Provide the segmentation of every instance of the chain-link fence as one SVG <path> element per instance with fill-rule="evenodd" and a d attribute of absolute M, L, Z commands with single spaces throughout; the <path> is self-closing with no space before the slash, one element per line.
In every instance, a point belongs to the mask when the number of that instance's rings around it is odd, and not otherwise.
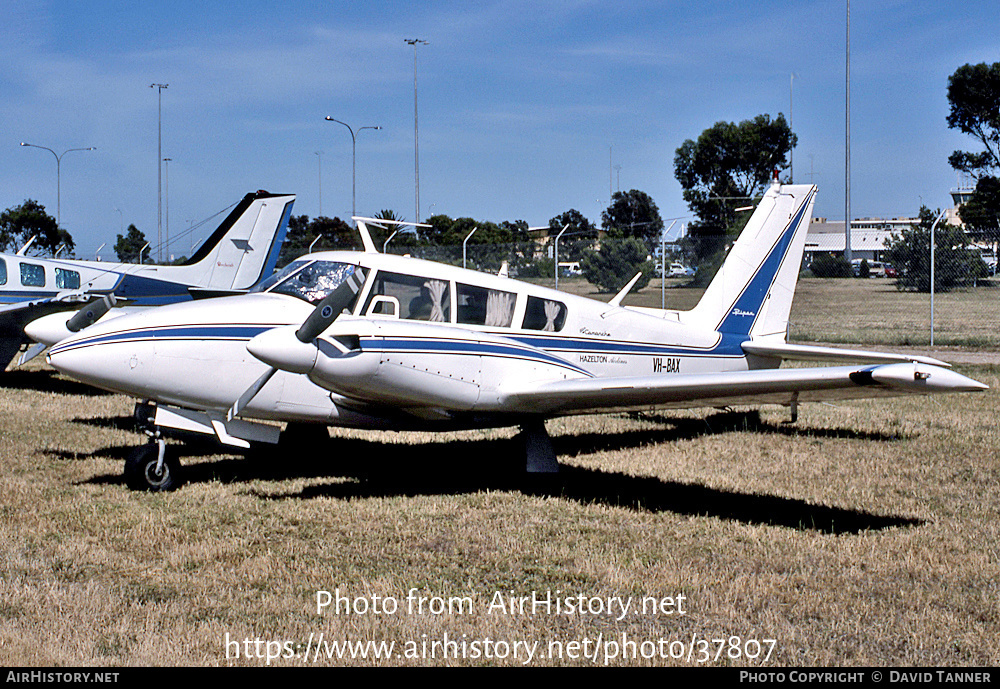
<path fill-rule="evenodd" d="M 803 263 L 790 318 L 789 340 L 803 342 L 821 342 L 875 346 L 958 346 L 1000 352 L 1000 277 L 996 276 L 996 254 L 988 248 L 957 241 L 951 233 L 939 233 L 932 264 L 929 243 L 901 246 L 874 257 L 859 257 L 851 264 L 836 256 L 808 255 Z M 556 288 L 575 294 L 606 301 L 614 294 L 589 282 L 582 272 L 581 261 L 560 259 L 558 279 L 551 251 L 524 245 L 470 244 L 466 246 L 409 247 L 389 245 L 388 251 L 496 274 L 505 270 L 510 277 Z M 625 305 L 686 310 L 696 305 L 709 281 L 703 274 L 698 281 L 680 256 L 667 258 L 665 271 L 659 267 L 659 258 L 652 254 L 643 266 L 653 274 L 646 286 L 626 298 Z M 823 261 L 841 261 L 841 277 L 826 277 Z M 641 266 L 626 266 L 622 271 L 631 275 Z M 931 265 L 935 272 L 931 283 Z"/>

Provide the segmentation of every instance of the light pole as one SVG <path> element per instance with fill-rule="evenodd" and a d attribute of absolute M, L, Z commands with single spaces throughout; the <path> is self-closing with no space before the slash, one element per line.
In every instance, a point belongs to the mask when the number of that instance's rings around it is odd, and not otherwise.
<path fill-rule="evenodd" d="M 404 39 L 404 42 L 414 47 L 414 118 L 415 140 L 415 221 L 419 223 L 420 219 L 419 182 L 419 151 L 417 95 L 417 53 L 416 48 L 418 44 L 427 45 L 428 41 L 417 39 Z"/>
<path fill-rule="evenodd" d="M 356 136 L 355 132 L 351 126 L 337 119 L 327 116 L 325 120 L 339 123 L 348 128 L 352 138 L 352 218 L 356 216 Z M 359 132 L 364 129 L 380 130 L 381 126 L 363 126 L 358 129 Z"/>
<path fill-rule="evenodd" d="M 846 63 L 845 142 L 845 245 L 844 258 L 849 264 L 852 260 L 851 230 L 851 146 L 850 77 L 850 0 L 846 2 Z"/>
<path fill-rule="evenodd" d="M 318 158 L 318 180 L 319 202 L 319 216 L 322 217 L 322 192 L 321 169 L 321 161 L 322 151 L 315 151 L 314 153 Z"/>
<path fill-rule="evenodd" d="M 570 227 L 568 222 L 557 235 L 554 244 L 554 267 L 555 289 L 558 290 L 559 267 L 558 252 L 559 242 L 562 236 L 567 230 Z"/>
<path fill-rule="evenodd" d="M 162 156 L 162 90 L 168 88 L 168 84 L 153 83 L 149 87 L 158 89 L 158 123 L 157 178 L 157 192 L 158 200 L 157 223 L 157 239 L 158 243 L 157 250 L 157 262 L 161 262 L 162 256 L 161 252 L 162 242 L 162 176 L 161 178 L 162 170 L 161 164 Z"/>
<path fill-rule="evenodd" d="M 472 230 L 463 240 L 463 269 L 467 268 L 466 267 L 466 258 L 467 242 L 471 237 L 477 230 L 479 226 L 475 226 Z"/>
<path fill-rule="evenodd" d="M 789 127 L 790 131 L 794 132 L 793 123 L 793 87 L 796 74 L 793 71 L 790 75 L 790 99 L 789 122 Z M 790 165 L 789 184 L 793 183 L 794 177 L 794 147 L 790 147 L 789 155 L 790 159 Z"/>
<path fill-rule="evenodd" d="M 169 163 L 173 160 L 170 158 L 163 158 L 164 164 L 164 184 L 165 182 L 164 195 L 165 227 L 164 230 L 165 242 L 168 262 L 172 261 L 169 249 Z"/>
<path fill-rule="evenodd" d="M 57 164 L 57 224 L 61 226 L 61 158 L 67 153 L 73 151 L 89 151 L 96 150 L 96 147 L 77 148 L 69 149 L 60 154 L 56 154 L 54 150 L 46 147 L 24 142 L 19 143 L 22 146 L 39 148 L 51 152 L 55 157 Z"/>
<path fill-rule="evenodd" d="M 387 253 L 387 247 L 389 242 L 398 234 L 399 230 L 394 230 L 385 241 L 383 245 L 383 254 Z"/>

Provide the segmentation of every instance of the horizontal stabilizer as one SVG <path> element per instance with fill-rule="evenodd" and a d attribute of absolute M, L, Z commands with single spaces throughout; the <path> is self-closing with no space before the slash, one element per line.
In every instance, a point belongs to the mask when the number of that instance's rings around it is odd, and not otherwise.
<path fill-rule="evenodd" d="M 850 350 L 828 347 L 792 344 L 780 341 L 772 342 L 751 341 L 743 342 L 742 349 L 748 354 L 786 360 L 855 363 L 917 362 L 936 366 L 951 367 L 948 363 L 929 357 L 919 356 L 902 353 L 879 352 L 860 350 Z"/>

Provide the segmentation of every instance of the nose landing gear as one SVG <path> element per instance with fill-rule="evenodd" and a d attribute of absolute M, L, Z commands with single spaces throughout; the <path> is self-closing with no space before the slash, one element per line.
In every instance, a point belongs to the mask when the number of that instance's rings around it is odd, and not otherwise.
<path fill-rule="evenodd" d="M 124 470 L 125 483 L 131 490 L 144 490 L 158 492 L 174 490 L 182 484 L 181 467 L 175 452 L 166 446 L 165 440 L 161 437 L 138 447 L 131 451 L 126 458 Z"/>

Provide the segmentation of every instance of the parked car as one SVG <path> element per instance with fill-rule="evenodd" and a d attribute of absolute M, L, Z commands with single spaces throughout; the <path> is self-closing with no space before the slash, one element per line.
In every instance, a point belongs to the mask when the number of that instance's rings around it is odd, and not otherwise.
<path fill-rule="evenodd" d="M 863 261 L 867 261 L 868 271 L 868 277 L 874 278 L 887 276 L 885 267 L 885 263 L 878 261 L 863 259 L 853 259 L 851 263 L 855 277 L 860 277 L 861 265 Z"/>
<path fill-rule="evenodd" d="M 679 278 L 690 277 L 694 275 L 697 269 L 684 266 L 681 262 L 674 262 L 669 265 L 667 272 L 667 278 Z M 658 277 L 662 277 L 663 271 L 661 264 L 656 264 L 655 269 L 655 275 Z"/>

